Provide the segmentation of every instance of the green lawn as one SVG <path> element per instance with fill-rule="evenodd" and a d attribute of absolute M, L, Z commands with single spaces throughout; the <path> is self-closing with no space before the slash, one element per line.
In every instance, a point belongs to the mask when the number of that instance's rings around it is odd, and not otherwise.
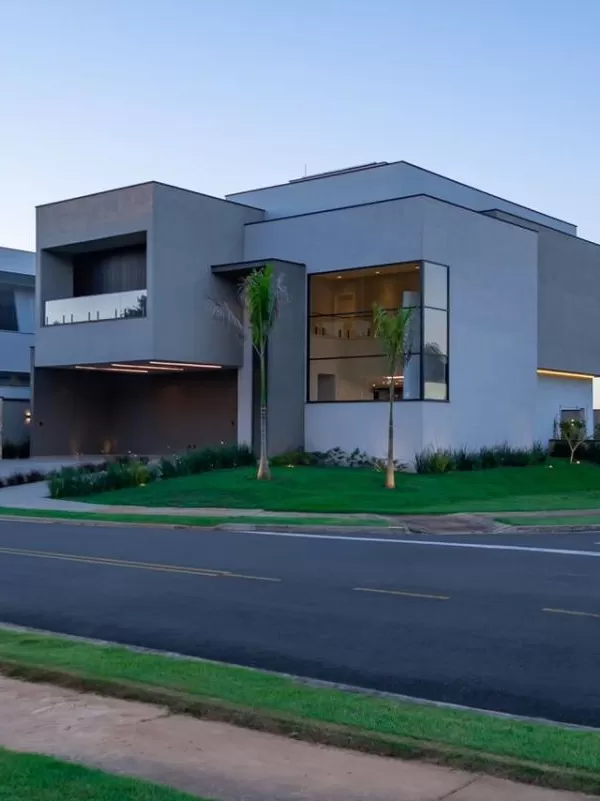
<path fill-rule="evenodd" d="M 551 467 L 502 468 L 437 475 L 398 474 L 396 491 L 385 490 L 383 474 L 375 471 L 345 468 L 275 467 L 271 482 L 258 482 L 252 468 L 224 470 L 154 483 L 143 487 L 109 492 L 85 498 L 89 502 L 117 505 L 200 507 L 256 508 L 264 510 L 327 513 L 359 513 L 401 514 L 494 511 L 516 511 L 600 508 L 600 467 L 587 463 L 570 465 L 565 461 L 555 461 Z"/>
<path fill-rule="evenodd" d="M 4 801 L 192 801 L 198 798 L 144 782 L 130 779 L 120 778 L 73 764 L 42 756 L 29 754 L 22 754 L 0 749 L 0 798 Z"/>
<path fill-rule="evenodd" d="M 313 686 L 283 676 L 209 662 L 136 652 L 117 646 L 97 645 L 55 636 L 0 630 L 0 668 L 12 675 L 48 680 L 126 697 L 154 700 L 177 711 L 184 711 L 316 741 L 359 747 L 378 753 L 408 757 L 423 757 L 443 763 L 566 787 L 600 791 L 600 732 L 539 724 L 424 704 L 419 704 Z M 131 784 L 131 794 L 114 795 L 119 799 L 174 799 L 180 797 L 141 787 Z M 15 800 L 34 797 L 48 801 L 65 801 L 70 798 L 113 799 L 112 795 L 68 795 L 64 789 L 59 794 L 34 796 L 26 793 L 14 795 Z M 6 784 L 0 767 L 0 788 Z M 97 776 L 98 787 L 105 780 Z"/>

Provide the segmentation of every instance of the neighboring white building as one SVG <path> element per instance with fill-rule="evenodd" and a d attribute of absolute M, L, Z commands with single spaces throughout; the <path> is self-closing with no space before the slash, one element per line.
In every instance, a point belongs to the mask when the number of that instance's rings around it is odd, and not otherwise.
<path fill-rule="evenodd" d="M 31 252 L 0 247 L 0 414 L 2 442 L 18 445 L 29 438 L 28 422 L 31 399 L 31 352 L 34 342 L 35 320 L 35 253 Z"/>
<path fill-rule="evenodd" d="M 302 446 L 314 450 L 358 448 L 378 457 L 385 454 L 389 379 L 372 324 L 373 301 L 392 309 L 414 307 L 414 353 L 398 378 L 396 447 L 399 459 L 408 462 L 424 448 L 478 447 L 505 443 L 521 447 L 551 439 L 560 416 L 584 415 L 592 433 L 592 378 L 600 375 L 600 340 L 596 332 L 600 298 L 600 246 L 580 239 L 574 225 L 403 162 L 374 164 L 295 180 L 283 185 L 234 194 L 224 200 L 152 182 L 43 206 L 37 210 L 38 266 L 34 449 L 39 454 L 118 452 L 157 453 L 223 441 L 257 442 L 256 376 L 250 351 L 211 317 L 208 300 L 223 296 L 235 301 L 235 284 L 246 272 L 269 261 L 287 281 L 290 297 L 269 347 L 269 447 L 272 454 Z"/>

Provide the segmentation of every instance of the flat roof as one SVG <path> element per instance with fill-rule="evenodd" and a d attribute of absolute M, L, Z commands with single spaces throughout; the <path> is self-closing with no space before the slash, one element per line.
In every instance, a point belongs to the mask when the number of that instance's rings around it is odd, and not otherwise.
<path fill-rule="evenodd" d="M 303 182 L 322 180 L 354 174 L 358 172 L 381 169 L 402 164 L 413 168 L 463 187 L 482 193 L 496 199 L 527 211 L 539 214 L 561 223 L 576 227 L 576 224 L 547 213 L 516 202 L 474 186 L 454 179 L 405 160 L 399 160 L 391 162 L 376 162 L 307 176 L 302 178 L 292 179 L 287 182 L 226 194 L 226 198 L 234 197 L 255 192 L 285 187 L 293 187 Z"/>
<path fill-rule="evenodd" d="M 83 199 L 96 196 L 145 186 L 154 185 L 162 186 L 180 191 L 189 193 L 214 200 L 257 210 L 264 211 L 264 209 L 237 201 L 211 195 L 201 192 L 155 180 L 145 181 L 98 191 L 37 205 L 34 207 L 37 209 Z"/>

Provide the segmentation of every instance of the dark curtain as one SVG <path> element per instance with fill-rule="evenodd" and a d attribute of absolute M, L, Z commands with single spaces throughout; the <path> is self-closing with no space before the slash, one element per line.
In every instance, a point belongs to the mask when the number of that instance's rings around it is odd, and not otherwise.
<path fill-rule="evenodd" d="M 74 297 L 104 294 L 146 289 L 146 245 L 141 245 L 79 255 L 73 259 Z"/>

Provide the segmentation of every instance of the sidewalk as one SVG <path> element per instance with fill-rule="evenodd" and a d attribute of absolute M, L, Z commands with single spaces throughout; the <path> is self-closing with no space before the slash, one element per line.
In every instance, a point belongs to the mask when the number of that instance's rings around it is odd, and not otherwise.
<path fill-rule="evenodd" d="M 582 801 L 593 797 L 550 790 L 421 763 L 382 758 L 328 747 L 318 746 L 222 724 L 169 713 L 160 707 L 82 694 L 50 685 L 30 684 L 0 676 L 0 745 L 14 750 L 41 753 L 76 761 L 111 772 L 134 776 L 221 801 L 405 801 Z"/>

